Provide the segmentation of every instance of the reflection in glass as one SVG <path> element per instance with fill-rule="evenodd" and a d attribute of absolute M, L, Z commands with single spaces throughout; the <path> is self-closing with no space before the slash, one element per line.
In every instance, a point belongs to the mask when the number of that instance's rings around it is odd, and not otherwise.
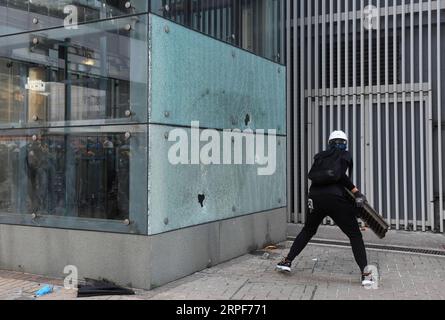
<path fill-rule="evenodd" d="M 79 26 L 78 30 L 55 29 L 44 32 L 38 32 L 7 37 L 0 37 L 0 80 L 2 84 L 0 88 L 0 125 L 20 127 L 32 125 L 40 125 L 44 122 L 56 122 L 121 119 L 127 122 L 146 122 L 147 73 L 146 69 L 147 51 L 146 39 L 147 29 L 146 16 L 141 16 Z"/>
<path fill-rule="evenodd" d="M 34 0 L 30 1 L 20 0 L 0 0 L 0 35 L 16 33 L 45 28 L 64 26 L 65 19 L 71 15 L 72 11 L 67 8 L 75 6 L 77 22 L 78 24 L 96 21 L 102 19 L 145 13 L 148 11 L 148 5 L 149 1 L 145 0 L 64 0 Z"/>
<path fill-rule="evenodd" d="M 240 47 L 277 62 L 285 63 L 285 0 L 220 0 L 206 1 L 184 0 L 151 0 L 151 12 L 162 16 L 226 42 Z"/>
<path fill-rule="evenodd" d="M 129 218 L 130 202 L 129 196 L 131 175 L 143 174 L 143 172 L 131 172 L 132 154 L 142 158 L 145 148 L 142 142 L 144 138 L 137 134 L 128 138 L 124 132 L 77 132 L 68 134 L 61 132 L 26 135 L 3 135 L 0 139 L 0 160 L 3 164 L 0 168 L 0 213 L 26 214 L 35 213 L 41 215 L 65 216 L 113 220 L 123 220 Z"/>

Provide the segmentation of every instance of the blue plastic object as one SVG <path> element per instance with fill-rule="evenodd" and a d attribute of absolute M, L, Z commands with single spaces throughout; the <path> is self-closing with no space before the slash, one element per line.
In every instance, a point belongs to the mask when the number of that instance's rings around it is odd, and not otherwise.
<path fill-rule="evenodd" d="M 36 297 L 40 297 L 51 293 L 53 292 L 53 286 L 47 285 L 45 286 L 40 289 L 35 293 Z"/>

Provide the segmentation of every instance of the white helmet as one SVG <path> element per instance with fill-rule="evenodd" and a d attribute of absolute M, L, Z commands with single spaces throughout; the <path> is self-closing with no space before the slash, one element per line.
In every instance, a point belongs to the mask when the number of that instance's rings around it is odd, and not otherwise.
<path fill-rule="evenodd" d="M 330 135 L 329 139 L 329 143 L 334 140 L 340 139 L 341 140 L 346 140 L 344 141 L 348 142 L 348 137 L 345 132 L 341 131 L 335 131 Z"/>

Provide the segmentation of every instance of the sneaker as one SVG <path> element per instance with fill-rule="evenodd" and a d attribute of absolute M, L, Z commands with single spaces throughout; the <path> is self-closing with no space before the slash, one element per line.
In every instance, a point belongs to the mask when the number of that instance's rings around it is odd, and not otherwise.
<path fill-rule="evenodd" d="M 284 259 L 279 263 L 278 263 L 276 267 L 279 271 L 290 272 L 291 272 L 291 266 L 292 262 L 287 260 L 288 259 Z"/>
<path fill-rule="evenodd" d="M 367 287 L 372 285 L 374 284 L 374 280 L 371 272 L 367 273 L 363 273 L 361 278 L 362 284 L 363 287 Z"/>

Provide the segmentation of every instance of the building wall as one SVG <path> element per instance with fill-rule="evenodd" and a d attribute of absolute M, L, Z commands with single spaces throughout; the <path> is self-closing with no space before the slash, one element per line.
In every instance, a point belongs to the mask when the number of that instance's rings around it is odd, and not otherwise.
<path fill-rule="evenodd" d="M 268 59 L 266 50 L 279 50 L 276 44 L 280 30 L 280 20 L 265 20 L 265 2 L 251 12 L 256 24 L 243 27 L 234 20 L 242 21 L 242 10 L 229 1 L 203 2 L 198 11 L 187 11 L 188 2 L 171 4 L 141 1 L 104 1 L 100 3 L 82 2 L 42 1 L 24 4 L 19 1 L 1 1 L 0 6 L 0 77 L 2 84 L 0 91 L 0 155 L 5 164 L 0 183 L 0 222 L 35 226 L 143 234 L 160 233 L 212 221 L 286 207 L 286 176 L 285 67 Z M 164 137 L 174 129 L 190 129 L 193 121 L 200 122 L 202 129 L 276 130 L 279 142 L 277 170 L 272 176 L 260 177 L 257 173 L 259 166 L 185 165 L 168 165 L 168 150 L 174 144 Z M 206 29 L 196 32 L 196 15 L 206 14 L 217 26 L 219 22 L 232 33 L 253 33 L 252 44 L 262 42 L 261 46 L 245 47 L 257 54 L 235 47 L 236 42 L 221 38 L 222 31 Z M 267 186 L 275 186 L 270 196 L 255 200 L 255 195 L 268 194 Z M 165 18 L 149 13 L 160 5 Z M 195 187 L 191 191 L 187 184 L 195 176 Z M 254 32 L 253 26 L 261 27 L 265 34 Z M 252 3 L 245 3 L 243 9 L 252 8 Z M 274 7 L 275 16 L 279 15 L 278 7 Z"/>
<path fill-rule="evenodd" d="M 293 158 L 292 173 L 293 181 L 290 186 L 292 221 L 304 223 L 306 212 L 305 202 L 308 186 L 306 175 L 312 163 L 312 156 L 325 147 L 331 130 L 344 129 L 351 137 L 350 148 L 356 162 L 353 177 L 360 189 L 367 194 L 371 203 L 395 229 L 444 232 L 443 221 L 443 123 L 443 80 L 444 64 L 442 51 L 444 44 L 444 1 L 383 1 L 320 1 L 287 1 L 288 38 L 287 43 L 289 75 L 288 84 L 290 115 L 293 120 Z"/>
<path fill-rule="evenodd" d="M 0 174 L 0 268 L 62 277 L 65 265 L 76 265 L 80 277 L 108 278 L 121 284 L 149 289 L 265 246 L 285 240 L 287 126 L 285 110 L 286 67 L 272 60 L 272 48 L 268 55 L 255 47 L 261 37 L 250 26 L 242 30 L 245 35 L 252 34 L 251 47 L 240 48 L 183 25 L 150 12 L 151 8 L 146 1 L 73 1 L 74 7 L 66 7 L 68 1 L 36 1 L 30 2 L 0 0 L 0 154 L 3 164 Z M 249 156 L 257 162 L 254 166 L 245 162 L 230 165 L 193 163 L 174 165 L 169 160 L 169 152 L 175 141 L 169 138 L 173 130 L 180 130 L 192 139 L 196 126 L 192 122 L 200 122 L 201 130 L 214 129 L 219 133 L 228 130 L 250 130 L 246 133 L 236 132 L 228 147 L 232 153 L 239 141 L 264 138 L 266 153 L 272 142 L 277 142 L 276 166 L 269 176 L 260 174 L 262 156 L 258 148 Z M 195 158 L 206 141 L 198 137 L 198 150 L 187 140 Z M 280 28 L 270 31 L 275 22 L 263 26 L 269 35 Z M 74 14 L 75 25 L 64 19 Z M 244 147 L 243 160 L 251 149 Z M 220 8 L 230 4 L 225 1 L 218 4 Z M 264 130 L 266 137 L 255 130 Z M 222 154 L 227 146 L 220 145 Z"/>

